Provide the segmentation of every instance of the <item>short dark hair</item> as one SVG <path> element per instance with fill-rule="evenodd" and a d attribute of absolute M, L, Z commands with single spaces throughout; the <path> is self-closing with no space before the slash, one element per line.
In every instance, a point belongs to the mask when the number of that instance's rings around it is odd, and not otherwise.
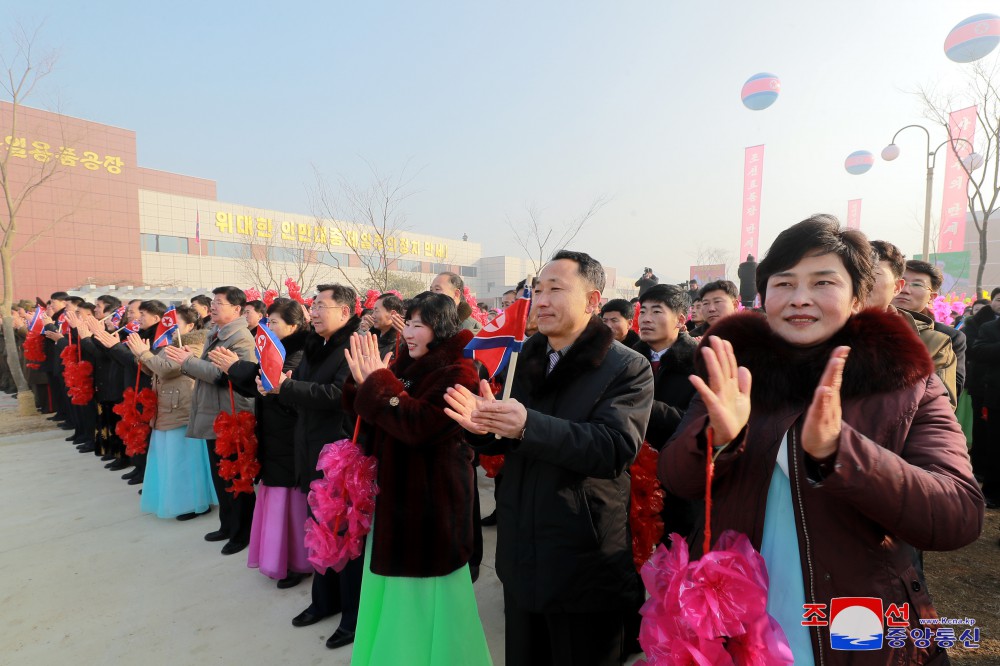
<path fill-rule="evenodd" d="M 701 287 L 698 294 L 699 300 L 704 300 L 706 294 L 713 291 L 723 291 L 731 298 L 736 301 L 740 301 L 740 295 L 739 290 L 735 283 L 729 280 L 717 280 L 708 283 Z"/>
<path fill-rule="evenodd" d="M 396 312 L 402 315 L 404 311 L 404 308 L 402 300 L 394 294 L 390 293 L 384 293 L 377 298 L 376 302 L 381 301 L 383 309 Z"/>
<path fill-rule="evenodd" d="M 865 235 L 857 229 L 842 229 L 838 219 L 833 215 L 817 214 L 782 231 L 774 241 L 758 266 L 756 279 L 757 289 L 763 306 L 766 298 L 767 282 L 773 274 L 792 268 L 805 256 L 820 256 L 833 253 L 841 259 L 852 281 L 853 295 L 861 301 L 866 300 L 874 285 L 874 252 Z"/>
<path fill-rule="evenodd" d="M 879 240 L 869 241 L 876 255 L 876 262 L 885 261 L 889 263 L 894 276 L 897 280 L 901 278 L 906 266 L 906 262 L 905 255 L 900 251 L 898 247 L 891 243 Z"/>
<path fill-rule="evenodd" d="M 77 296 L 68 296 L 65 300 L 70 303 L 78 307 L 86 301 L 82 298 Z"/>
<path fill-rule="evenodd" d="M 989 305 L 991 301 L 990 299 L 980 298 L 973 302 L 972 305 Z M 996 288 L 998 289 L 994 289 L 995 292 L 1000 292 L 1000 288 Z"/>
<path fill-rule="evenodd" d="M 270 316 L 276 314 L 288 324 L 293 326 L 298 330 L 303 329 L 306 325 L 306 318 L 301 305 L 292 298 L 276 298 L 267 309 L 267 315 Z"/>
<path fill-rule="evenodd" d="M 459 292 L 464 293 L 464 281 L 457 273 L 450 271 L 445 271 L 438 274 L 438 276 L 447 276 L 453 288 L 458 290 Z"/>
<path fill-rule="evenodd" d="M 611 299 L 601 308 L 600 313 L 602 317 L 607 313 L 615 312 L 621 314 L 626 320 L 631 321 L 634 316 L 634 308 L 627 300 L 618 298 L 620 299 Z"/>
<path fill-rule="evenodd" d="M 266 307 L 262 300 L 254 300 L 250 301 L 247 301 L 244 307 L 244 313 L 247 308 L 252 308 L 254 311 L 263 316 L 266 316 Z"/>
<path fill-rule="evenodd" d="M 346 305 L 352 307 L 352 313 L 356 303 L 357 296 L 354 289 L 348 286 L 337 284 L 322 284 L 317 286 L 316 290 L 317 294 L 327 291 L 331 291 L 331 298 L 341 306 Z"/>
<path fill-rule="evenodd" d="M 670 284 L 658 284 L 648 289 L 639 300 L 640 304 L 651 302 L 656 302 L 664 305 L 679 317 L 686 317 L 688 309 L 691 305 L 691 301 L 687 292 L 678 286 Z"/>
<path fill-rule="evenodd" d="M 139 307 L 140 312 L 146 312 L 153 315 L 161 317 L 166 313 L 167 309 L 166 305 L 162 302 L 158 300 L 145 300 L 147 301 L 142 301 Z"/>
<path fill-rule="evenodd" d="M 86 310 L 92 314 L 96 311 L 96 307 L 94 304 L 87 302 L 82 302 L 78 304 L 78 308 Z"/>
<path fill-rule="evenodd" d="M 990 300 L 991 300 L 995 298 L 997 294 L 1000 294 L 1000 287 L 995 287 L 990 293 Z"/>
<path fill-rule="evenodd" d="M 129 306 L 136 302 L 141 303 L 142 301 L 142 299 L 132 299 L 128 301 L 127 305 L 129 305 Z"/>
<path fill-rule="evenodd" d="M 246 303 L 246 296 L 243 290 L 234 286 L 221 286 L 212 290 L 213 295 L 223 295 L 226 300 L 229 304 L 240 308 L 241 314 Z"/>
<path fill-rule="evenodd" d="M 515 296 L 517 295 L 517 291 L 513 289 L 511 289 L 504 292 L 503 292 L 502 296 L 506 296 L 508 294 L 514 294 Z"/>
<path fill-rule="evenodd" d="M 204 294 L 200 294 L 195 296 L 191 297 L 190 302 L 191 300 L 192 305 L 197 304 L 207 308 L 211 306 L 212 298 Z"/>
<path fill-rule="evenodd" d="M 419 294 L 408 301 L 404 319 L 409 320 L 419 312 L 422 323 L 433 331 L 434 338 L 428 345 L 428 349 L 434 348 L 439 344 L 457 335 L 462 329 L 456 305 L 453 298 L 443 294 L 427 291 Z"/>
<path fill-rule="evenodd" d="M 565 250 L 561 250 L 553 255 L 551 261 L 567 259 L 576 262 L 578 267 L 578 272 L 585 281 L 598 291 L 603 292 L 606 284 L 606 275 L 601 263 L 588 254 L 581 252 Z"/>
<path fill-rule="evenodd" d="M 938 293 L 943 283 L 943 275 L 941 270 L 936 266 L 925 261 L 919 260 L 910 260 L 906 262 L 905 268 L 910 271 L 927 275 L 929 276 L 931 283 L 932 290 Z"/>
<path fill-rule="evenodd" d="M 110 311 L 117 310 L 121 305 L 121 300 L 112 295 L 108 295 L 100 295 L 96 300 L 105 306 L 105 311 Z"/>
<path fill-rule="evenodd" d="M 196 330 L 202 327 L 201 317 L 193 307 L 184 305 L 178 305 L 175 309 L 179 319 L 183 320 L 185 323 L 194 325 Z"/>
<path fill-rule="evenodd" d="M 55 300 L 68 301 L 69 297 L 68 293 L 64 291 L 58 291 L 50 294 L 50 300 Z"/>

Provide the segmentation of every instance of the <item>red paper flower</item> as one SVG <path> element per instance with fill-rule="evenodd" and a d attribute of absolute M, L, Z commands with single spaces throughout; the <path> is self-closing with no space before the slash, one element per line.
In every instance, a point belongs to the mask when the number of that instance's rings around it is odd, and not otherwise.
<path fill-rule="evenodd" d="M 366 293 L 365 299 L 363 305 L 363 309 L 369 309 L 373 308 L 377 300 L 382 294 L 377 290 L 369 289 Z"/>
<path fill-rule="evenodd" d="M 506 458 L 502 455 L 479 455 L 479 463 L 484 470 L 487 478 L 494 478 L 502 469 Z"/>
<path fill-rule="evenodd" d="M 113 407 L 113 411 L 122 417 L 114 430 L 125 445 L 127 455 L 131 456 L 146 453 L 151 432 L 149 425 L 156 413 L 156 394 L 149 388 L 142 389 L 137 396 L 134 388 L 129 387 L 124 392 L 122 401 Z"/>
<path fill-rule="evenodd" d="M 265 306 L 269 308 L 273 303 L 274 301 L 279 295 L 278 291 L 273 289 L 269 289 L 264 292 L 262 299 L 263 303 L 264 301 Z"/>
<path fill-rule="evenodd" d="M 44 344 L 44 338 L 41 334 L 34 332 L 29 332 L 23 346 L 26 364 L 29 369 L 39 369 L 41 365 L 46 359 Z"/>
<path fill-rule="evenodd" d="M 644 441 L 635 460 L 630 469 L 631 477 L 631 498 L 629 520 L 632 536 L 633 560 L 638 571 L 649 558 L 663 534 L 664 524 L 660 515 L 663 509 L 664 493 L 657 477 L 658 453 Z"/>
<path fill-rule="evenodd" d="M 288 297 L 301 303 L 305 303 L 302 296 L 301 289 L 297 282 L 291 278 L 287 278 L 284 283 L 288 291 Z"/>
<path fill-rule="evenodd" d="M 261 295 L 259 291 L 256 287 L 251 287 L 244 290 L 244 293 L 247 301 L 261 300 Z"/>
<path fill-rule="evenodd" d="M 260 465 L 256 459 L 257 441 L 255 432 L 256 422 L 254 415 L 249 412 L 241 411 L 234 414 L 222 411 L 218 414 L 214 422 L 216 437 L 215 451 L 220 458 L 218 468 L 220 477 L 233 483 L 225 490 L 236 496 L 241 493 L 253 494 L 253 483 L 260 470 Z"/>

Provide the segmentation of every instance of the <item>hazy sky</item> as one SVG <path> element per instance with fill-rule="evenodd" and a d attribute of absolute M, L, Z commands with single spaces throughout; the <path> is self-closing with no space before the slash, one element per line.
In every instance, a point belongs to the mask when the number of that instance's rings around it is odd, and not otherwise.
<path fill-rule="evenodd" d="M 308 214 L 313 168 L 363 184 L 368 177 L 365 159 L 387 173 L 409 166 L 413 194 L 405 204 L 410 229 L 483 242 L 485 254 L 519 254 L 504 220 L 522 218 L 532 204 L 553 224 L 579 215 L 597 196 L 611 198 L 574 245 L 629 274 L 651 264 L 665 281 L 683 280 L 702 249 L 738 251 L 744 146 L 766 143 L 762 204 L 761 249 L 783 228 L 817 211 L 845 217 L 848 199 L 863 198 L 862 229 L 872 236 L 894 241 L 909 254 L 920 252 L 924 183 L 924 135 L 911 129 L 899 141 L 904 153 L 894 164 L 879 161 L 866 176 L 849 176 L 842 165 L 849 152 L 864 148 L 877 154 L 900 126 L 922 121 L 922 108 L 911 92 L 920 85 L 955 86 L 969 67 L 947 61 L 942 46 L 949 29 L 971 14 L 997 11 L 996 3 L 976 0 L 890 2 L 873 0 L 726 2 L 358 2 L 64 2 L 0 2 L 5 19 L 32 25 L 44 20 L 39 44 L 61 51 L 57 70 L 32 105 L 46 108 L 57 95 L 65 113 L 137 131 L 140 165 L 217 180 L 220 200 Z M 743 107 L 739 95 L 744 80 L 763 70 L 782 80 L 782 95 L 770 109 L 756 113 Z M 940 215 L 941 175 L 935 185 L 934 218 Z M 945 130 L 930 126 L 940 142 Z"/>

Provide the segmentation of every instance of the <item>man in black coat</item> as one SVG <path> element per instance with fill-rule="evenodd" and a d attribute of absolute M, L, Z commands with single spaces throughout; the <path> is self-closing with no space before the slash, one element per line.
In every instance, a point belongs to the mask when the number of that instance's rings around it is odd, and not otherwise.
<path fill-rule="evenodd" d="M 602 320 L 612 331 L 616 340 L 628 347 L 633 348 L 639 341 L 639 336 L 633 329 L 633 322 L 635 311 L 633 306 L 626 299 L 612 299 L 603 305 L 600 311 L 600 316 Z"/>
<path fill-rule="evenodd" d="M 309 313 L 314 332 L 305 342 L 303 359 L 290 378 L 283 378 L 275 390 L 280 404 L 295 409 L 298 415 L 294 432 L 296 482 L 302 491 L 308 493 L 310 481 L 322 478 L 322 472 L 317 471 L 317 461 L 325 444 L 352 436 L 353 424 L 347 423 L 342 403 L 342 387 L 350 372 L 345 356 L 351 338 L 361 321 L 354 313 L 356 295 L 352 288 L 341 285 L 319 285 Z M 349 562 L 341 573 L 330 570 L 313 576 L 311 605 L 292 620 L 295 627 L 307 626 L 338 613 L 342 613 L 339 626 L 327 641 L 327 647 L 336 648 L 352 643 L 356 627 L 364 558 L 363 554 Z"/>
<path fill-rule="evenodd" d="M 748 254 L 745 261 L 739 264 L 737 274 L 739 281 L 739 288 L 742 305 L 747 308 L 752 308 L 757 295 L 756 280 L 757 263 L 753 254 Z"/>
<path fill-rule="evenodd" d="M 523 345 L 510 400 L 495 401 L 484 381 L 479 397 L 458 386 L 448 390 L 449 415 L 469 431 L 470 442 L 485 454 L 505 453 L 504 482 L 497 491 L 497 573 L 504 587 L 506 661 L 512 664 L 618 665 L 622 660 L 623 612 L 633 603 L 635 574 L 628 521 L 630 478 L 627 472 L 636 455 L 646 429 L 653 397 L 653 381 L 649 363 L 634 351 L 616 343 L 610 330 L 596 317 L 606 278 L 601 264 L 585 253 L 561 251 L 540 271 L 533 306 L 538 312 L 538 332 Z"/>

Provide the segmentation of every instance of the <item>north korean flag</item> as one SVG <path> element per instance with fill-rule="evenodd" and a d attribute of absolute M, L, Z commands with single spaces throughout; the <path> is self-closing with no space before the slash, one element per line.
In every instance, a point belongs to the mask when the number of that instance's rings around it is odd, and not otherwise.
<path fill-rule="evenodd" d="M 141 326 L 140 321 L 138 319 L 130 321 L 124 328 L 131 333 L 135 333 L 139 332 Z"/>
<path fill-rule="evenodd" d="M 480 332 L 469 342 L 464 351 L 466 357 L 482 362 L 489 373 L 490 380 L 506 366 L 513 351 L 520 351 L 525 338 L 525 329 L 531 303 L 530 288 L 526 286 L 522 293 L 509 308 L 501 312 L 486 324 Z"/>
<path fill-rule="evenodd" d="M 42 318 L 43 314 L 43 309 L 39 306 L 37 306 L 28 325 L 28 330 L 32 333 L 41 334 L 44 329 L 45 324 Z"/>
<path fill-rule="evenodd" d="M 125 314 L 126 310 L 126 306 L 121 306 L 112 313 L 111 317 L 111 321 L 112 325 L 117 327 L 120 323 Z"/>
<path fill-rule="evenodd" d="M 58 332 L 64 336 L 69 336 L 71 327 L 68 323 L 67 318 L 65 312 L 58 317 L 57 324 L 57 328 Z"/>
<path fill-rule="evenodd" d="M 272 390 L 279 385 L 286 353 L 285 349 L 279 338 L 262 321 L 258 326 L 255 342 L 255 350 L 260 370 L 261 383 L 265 390 Z"/>
<path fill-rule="evenodd" d="M 163 316 L 158 325 L 154 334 L 153 349 L 158 349 L 164 346 L 171 344 L 178 329 L 178 321 L 175 307 L 171 307 Z"/>

